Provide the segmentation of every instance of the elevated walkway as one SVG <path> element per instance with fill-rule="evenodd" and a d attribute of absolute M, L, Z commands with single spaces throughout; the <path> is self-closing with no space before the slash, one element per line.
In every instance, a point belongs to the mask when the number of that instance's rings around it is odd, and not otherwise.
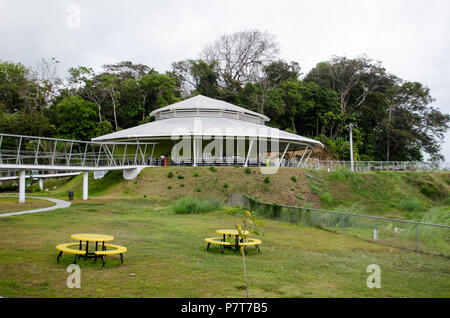
<path fill-rule="evenodd" d="M 45 174 L 27 176 L 25 171 L 47 171 L 49 176 L 60 177 L 59 171 L 64 171 L 66 175 L 78 174 L 83 173 L 83 199 L 88 200 L 88 171 L 100 172 L 114 170 L 122 170 L 125 179 L 134 179 L 143 168 L 151 165 L 154 148 L 157 143 L 141 142 L 99 142 L 72 140 L 7 134 L 0 134 L 0 170 L 13 171 L 18 171 L 19 176 L 7 176 L 5 180 L 19 179 L 19 203 L 25 203 L 25 179 L 30 177 L 37 178 L 44 178 Z"/>

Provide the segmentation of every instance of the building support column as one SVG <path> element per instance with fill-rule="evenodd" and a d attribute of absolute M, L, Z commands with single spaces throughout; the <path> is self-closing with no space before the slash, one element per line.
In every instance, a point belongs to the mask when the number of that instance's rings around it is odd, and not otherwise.
<path fill-rule="evenodd" d="M 25 203 L 25 170 L 20 170 L 19 175 L 19 203 Z"/>
<path fill-rule="evenodd" d="M 41 178 L 38 180 L 39 184 L 40 191 L 43 191 L 43 179 Z"/>
<path fill-rule="evenodd" d="M 83 172 L 83 200 L 88 200 L 88 172 L 86 171 L 87 172 Z"/>
<path fill-rule="evenodd" d="M 308 145 L 304 150 L 303 154 L 302 154 L 301 158 L 298 163 L 297 167 L 301 167 L 302 162 L 305 155 L 309 147 Z"/>
<path fill-rule="evenodd" d="M 197 166 L 196 161 L 197 153 L 196 140 L 196 139 L 193 135 L 193 166 Z"/>
<path fill-rule="evenodd" d="M 304 168 L 306 168 L 308 161 L 310 157 L 313 152 L 313 148 L 312 147 L 306 159 L 305 160 L 304 164 L 303 165 Z"/>
<path fill-rule="evenodd" d="M 290 143 L 288 143 L 284 151 L 280 160 L 278 164 L 278 166 L 279 168 L 281 164 L 290 145 Z"/>
<path fill-rule="evenodd" d="M 254 139 L 252 139 L 251 138 L 250 143 L 247 156 L 244 164 L 244 167 L 247 167 L 248 165 L 249 158 L 252 148 Z"/>

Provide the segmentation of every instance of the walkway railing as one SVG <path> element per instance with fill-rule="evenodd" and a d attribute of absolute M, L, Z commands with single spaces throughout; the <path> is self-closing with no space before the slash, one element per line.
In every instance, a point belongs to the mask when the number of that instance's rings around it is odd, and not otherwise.
<path fill-rule="evenodd" d="M 235 196 L 242 196 L 241 205 L 247 209 L 254 211 L 259 217 L 274 219 L 284 221 L 291 223 L 317 227 L 335 231 L 343 234 L 347 234 L 356 236 L 366 240 L 386 245 L 399 247 L 416 251 L 420 251 L 432 254 L 450 256 L 450 226 L 420 222 L 341 212 L 310 208 L 289 206 L 283 206 L 275 204 L 271 204 L 258 201 L 245 195 L 233 194 Z M 234 198 L 234 202 L 239 202 L 239 198 Z"/>
<path fill-rule="evenodd" d="M 450 171 L 450 162 L 421 162 L 399 161 L 353 161 L 354 171 L 364 172 L 367 171 Z M 282 160 L 279 167 L 284 167 L 318 169 L 331 171 L 341 169 L 351 170 L 351 161 L 328 161 L 311 158 L 300 162 L 297 160 Z M 212 157 L 198 158 L 196 162 L 197 166 L 241 166 L 245 164 L 245 158 L 234 156 L 232 157 Z M 272 159 L 262 160 L 254 158 L 250 158 L 247 163 L 248 166 L 259 167 L 263 167 L 268 165 L 273 166 L 277 165 L 278 161 Z M 173 166 L 192 166 L 192 159 L 186 158 L 176 160 L 168 159 L 168 165 Z M 163 165 L 161 159 L 156 158 L 151 160 L 151 165 Z"/>
<path fill-rule="evenodd" d="M 446 171 L 450 170 L 450 162 L 426 162 L 404 161 L 354 161 L 353 164 L 354 171 L 358 171 L 362 172 L 367 171 Z M 304 165 L 305 168 L 322 169 L 332 171 L 330 170 L 342 169 L 351 170 L 351 161 L 331 161 L 315 159 L 313 158 L 306 161 Z M 296 160 L 282 162 L 282 166 L 288 166 L 293 167 L 298 165 Z"/>
<path fill-rule="evenodd" d="M 3 165 L 12 165 L 19 166 L 23 165 L 46 166 L 62 166 L 103 167 L 138 165 L 147 165 L 153 154 L 156 143 L 143 142 L 95 142 L 39 137 L 4 134 L 0 134 L 0 167 Z"/>

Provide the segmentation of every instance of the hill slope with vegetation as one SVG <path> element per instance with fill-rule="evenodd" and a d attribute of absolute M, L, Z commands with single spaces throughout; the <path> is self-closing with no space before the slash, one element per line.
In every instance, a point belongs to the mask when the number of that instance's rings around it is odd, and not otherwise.
<path fill-rule="evenodd" d="M 363 173 L 340 170 L 330 172 L 304 169 L 280 168 L 277 174 L 270 175 L 259 174 L 259 168 L 227 167 L 158 167 L 144 169 L 135 180 L 123 180 L 121 171 L 109 172 L 103 179 L 95 180 L 90 175 L 89 196 L 94 197 L 133 199 L 140 198 L 168 205 L 181 197 L 214 198 L 225 202 L 234 193 L 242 193 L 260 201 L 285 205 L 310 207 L 413 220 L 421 220 L 427 211 L 434 210 L 445 211 L 449 209 L 450 201 L 450 172 L 369 172 Z M 46 181 L 47 194 L 66 197 L 68 191 L 75 191 L 75 199 L 80 199 L 82 194 L 82 175 L 76 177 Z M 35 184 L 32 189 L 39 190 Z"/>

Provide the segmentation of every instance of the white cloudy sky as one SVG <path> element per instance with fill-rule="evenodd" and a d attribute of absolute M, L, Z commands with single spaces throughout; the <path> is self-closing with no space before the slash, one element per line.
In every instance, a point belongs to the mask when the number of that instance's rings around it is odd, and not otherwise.
<path fill-rule="evenodd" d="M 38 1 L 0 0 L 0 60 L 20 61 L 29 67 L 35 65 L 40 58 L 56 57 L 60 62 L 60 72 L 65 72 L 69 66 L 86 65 L 98 70 L 103 64 L 127 60 L 148 65 L 162 72 L 169 69 L 172 62 L 188 58 L 197 58 L 203 46 L 223 34 L 253 28 L 269 31 L 277 36 L 281 49 L 281 59 L 298 61 L 305 73 L 318 62 L 329 59 L 333 55 L 346 55 L 353 57 L 363 53 L 374 59 L 382 61 L 387 70 L 407 80 L 419 81 L 430 87 L 435 103 L 443 112 L 450 113 L 450 61 L 450 1 L 383 0 L 273 1 L 260 0 L 148 1 L 120 1 L 42 0 Z M 68 28 L 69 14 L 68 9 L 73 4 L 80 6 L 81 28 Z M 442 148 L 446 159 L 450 162 L 450 132 Z"/>

